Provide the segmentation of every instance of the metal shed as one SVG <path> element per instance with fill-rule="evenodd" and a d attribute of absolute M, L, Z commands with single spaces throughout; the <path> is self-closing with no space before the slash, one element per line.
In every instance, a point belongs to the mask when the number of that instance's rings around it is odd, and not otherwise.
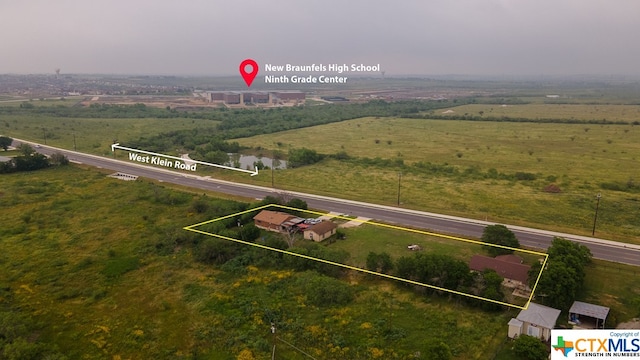
<path fill-rule="evenodd" d="M 609 312 L 610 308 L 593 304 L 577 301 L 575 301 L 569 311 L 569 323 L 584 328 L 604 329 L 605 322 Z"/>

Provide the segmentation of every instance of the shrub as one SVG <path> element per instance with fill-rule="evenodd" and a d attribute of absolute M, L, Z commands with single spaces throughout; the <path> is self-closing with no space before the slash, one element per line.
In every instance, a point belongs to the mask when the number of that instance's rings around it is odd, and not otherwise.
<path fill-rule="evenodd" d="M 560 187 L 554 184 L 550 184 L 546 186 L 545 186 L 543 190 L 544 192 L 551 193 L 560 193 L 561 191 Z"/>
<path fill-rule="evenodd" d="M 531 181 L 536 179 L 536 175 L 532 173 L 524 172 L 516 172 L 515 174 L 515 178 L 518 180 L 527 181 Z"/>
<path fill-rule="evenodd" d="M 307 272 L 300 277 L 298 282 L 305 293 L 310 303 L 318 307 L 329 306 L 348 305 L 355 297 L 355 292 L 352 286 L 340 280 L 335 279 L 312 272 Z"/>

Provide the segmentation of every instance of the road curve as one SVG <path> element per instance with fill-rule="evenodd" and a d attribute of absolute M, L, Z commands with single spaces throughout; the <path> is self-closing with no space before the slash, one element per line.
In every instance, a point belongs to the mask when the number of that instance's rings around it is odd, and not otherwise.
<path fill-rule="evenodd" d="M 495 223 L 485 221 L 425 212 L 375 204 L 302 193 L 286 191 L 287 193 L 306 201 L 309 207 L 370 218 L 383 222 L 471 238 L 479 238 L 485 226 Z M 60 152 L 66 155 L 71 161 L 184 186 L 257 199 L 283 191 L 259 186 L 236 183 L 155 167 L 61 149 L 16 139 L 14 145 L 24 142 L 39 146 L 35 149 L 44 154 Z M 546 250 L 554 237 L 559 236 L 583 244 L 591 250 L 594 258 L 633 265 L 640 266 L 640 246 L 590 237 L 505 224 L 517 237 L 522 246 Z"/>

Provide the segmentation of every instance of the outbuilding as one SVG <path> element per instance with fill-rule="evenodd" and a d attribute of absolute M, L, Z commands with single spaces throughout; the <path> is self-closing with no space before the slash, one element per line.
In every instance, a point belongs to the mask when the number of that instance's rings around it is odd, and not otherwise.
<path fill-rule="evenodd" d="M 610 309 L 606 307 L 588 303 L 577 301 L 575 301 L 569 311 L 569 324 L 574 325 L 574 328 L 595 329 L 604 329 L 606 319 Z"/>

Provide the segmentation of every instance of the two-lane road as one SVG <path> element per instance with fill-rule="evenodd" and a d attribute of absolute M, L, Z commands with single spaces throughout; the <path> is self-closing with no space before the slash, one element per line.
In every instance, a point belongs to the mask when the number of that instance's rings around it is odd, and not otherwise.
<path fill-rule="evenodd" d="M 286 192 L 305 201 L 309 207 L 370 218 L 378 221 L 465 237 L 479 238 L 485 226 L 494 223 L 477 220 L 424 212 L 354 201 L 295 192 Z M 195 188 L 251 198 L 263 198 L 280 190 L 201 177 L 184 172 L 180 172 L 76 152 L 41 145 L 37 150 L 48 155 L 59 150 L 72 161 L 93 166 Z M 640 246 L 576 235 L 523 227 L 507 225 L 516 235 L 523 246 L 546 250 L 555 236 L 563 237 L 589 247 L 594 257 L 600 259 L 640 266 Z"/>

